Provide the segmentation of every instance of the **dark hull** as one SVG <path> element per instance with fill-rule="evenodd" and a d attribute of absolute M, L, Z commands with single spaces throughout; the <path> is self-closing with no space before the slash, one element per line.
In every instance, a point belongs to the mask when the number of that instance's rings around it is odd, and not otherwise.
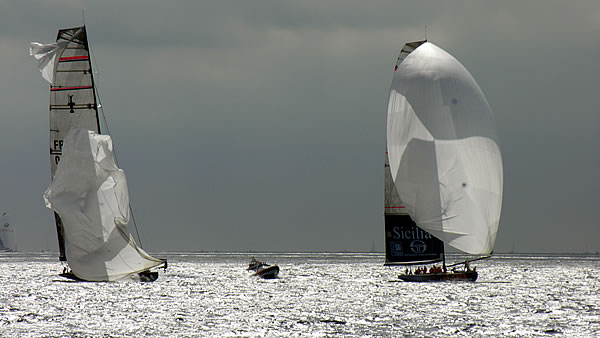
<path fill-rule="evenodd" d="M 405 274 L 399 275 L 400 279 L 407 282 L 428 282 L 451 281 L 476 281 L 478 275 L 476 271 L 467 271 L 465 272 L 454 272 L 438 273 L 416 274 Z"/>
<path fill-rule="evenodd" d="M 141 282 L 153 282 L 157 280 L 159 276 L 158 271 L 145 271 L 138 273 L 138 276 Z M 59 275 L 59 276 L 76 281 L 83 282 L 87 282 L 87 281 L 80 278 L 75 275 L 74 273 L 70 272 L 64 272 L 60 274 Z"/>
<path fill-rule="evenodd" d="M 145 282 L 153 282 L 157 280 L 159 276 L 158 271 L 151 271 L 147 270 L 139 273 L 138 274 L 140 281 Z"/>
<path fill-rule="evenodd" d="M 75 281 L 84 282 L 85 282 L 85 280 L 78 278 L 74 273 L 70 272 L 64 272 L 60 274 L 59 275 L 59 276 L 65 278 L 70 279 Z"/>
<path fill-rule="evenodd" d="M 277 278 L 279 271 L 279 267 L 275 265 L 276 266 L 271 266 L 264 268 L 262 268 L 258 269 L 254 275 L 265 279 L 270 279 Z"/>

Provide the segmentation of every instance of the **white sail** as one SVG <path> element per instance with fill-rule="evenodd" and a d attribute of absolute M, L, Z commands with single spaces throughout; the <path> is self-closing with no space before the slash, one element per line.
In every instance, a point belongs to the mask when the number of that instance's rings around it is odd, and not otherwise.
<path fill-rule="evenodd" d="M 116 280 L 137 272 L 142 272 L 165 262 L 152 257 L 136 245 L 127 228 L 129 220 L 129 200 L 125 173 L 117 167 L 114 159 L 112 141 L 109 135 L 100 135 L 90 130 L 71 128 L 64 141 L 62 158 L 55 173 L 54 179 L 44 194 L 46 205 L 61 216 L 65 232 L 65 253 L 73 273 L 79 278 L 90 281 L 109 281 Z"/>
<path fill-rule="evenodd" d="M 32 42 L 30 46 L 30 55 L 34 57 L 38 62 L 38 68 L 42 74 L 42 77 L 51 84 L 54 84 L 55 74 L 56 74 L 55 70 L 59 60 L 59 58 L 68 43 L 65 41 L 48 44 L 43 44 L 35 42 Z"/>
<path fill-rule="evenodd" d="M 397 67 L 390 91 L 387 122 L 387 140 L 390 168 L 395 185 L 407 211 L 416 224 L 453 247 L 470 254 L 490 254 L 493 249 L 501 213 L 503 177 L 501 156 L 497 139 L 493 114 L 481 90 L 469 72 L 450 54 L 428 42 L 421 45 L 405 57 Z"/>
<path fill-rule="evenodd" d="M 14 227 L 11 222 L 10 217 L 5 211 L 0 217 L 0 251 L 6 251 L 11 252 L 17 250 L 17 244 L 16 235 Z"/>

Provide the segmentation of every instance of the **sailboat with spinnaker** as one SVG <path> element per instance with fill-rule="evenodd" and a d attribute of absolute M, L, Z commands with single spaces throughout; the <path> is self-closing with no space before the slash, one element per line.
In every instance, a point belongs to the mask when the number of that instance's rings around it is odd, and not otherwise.
<path fill-rule="evenodd" d="M 386 265 L 423 265 L 442 262 L 442 267 L 420 267 L 414 272 L 407 270 L 398 277 L 405 281 L 423 282 L 428 281 L 461 280 L 475 281 L 478 276 L 476 270 L 470 268 L 469 262 L 490 257 L 493 251 L 501 212 L 503 188 L 502 160 L 495 128 L 494 116 L 482 91 L 467 69 L 446 51 L 427 41 L 417 41 L 404 44 L 397 61 L 389 96 L 387 122 L 387 149 L 385 161 L 385 203 Z M 454 264 L 446 264 L 445 244 L 473 257 Z M 464 269 L 456 270 L 455 266 L 464 264 Z"/>
<path fill-rule="evenodd" d="M 128 230 L 128 226 L 131 215 L 127 183 L 124 171 L 117 166 L 111 136 L 101 133 L 99 111 L 103 113 L 96 93 L 86 26 L 58 30 L 56 43 L 47 44 L 31 43 L 30 54 L 36 58 L 42 75 L 50 84 L 50 153 L 52 182 L 44 194 L 45 205 L 54 211 L 59 247 L 59 260 L 66 263 L 61 276 L 77 280 L 90 281 L 112 281 L 135 275 L 142 281 L 154 281 L 159 277 L 156 268 L 163 266 L 166 270 L 167 260 L 154 258 L 138 246 Z M 103 126 L 107 130 L 105 117 Z"/>

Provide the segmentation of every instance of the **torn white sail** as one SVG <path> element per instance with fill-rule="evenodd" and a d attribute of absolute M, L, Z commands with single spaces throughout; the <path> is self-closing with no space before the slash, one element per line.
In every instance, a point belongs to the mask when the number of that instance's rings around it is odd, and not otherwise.
<path fill-rule="evenodd" d="M 55 74 L 55 70 L 58 63 L 59 59 L 68 43 L 67 41 L 60 41 L 60 42 L 48 44 L 43 44 L 35 42 L 32 42 L 30 46 L 30 55 L 34 57 L 38 62 L 38 68 L 42 74 L 42 77 L 51 84 L 54 84 Z"/>
<path fill-rule="evenodd" d="M 50 172 L 53 182 L 44 195 L 47 207 L 54 209 L 60 260 L 67 261 L 74 275 L 81 279 L 91 281 L 110 281 L 141 272 L 146 280 L 154 280 L 158 276 L 145 270 L 167 262 L 151 257 L 137 246 L 128 231 L 129 211 L 127 188 L 124 173 L 116 167 L 112 153 L 112 143 L 109 136 L 100 135 L 101 130 L 86 26 L 58 30 L 55 44 L 43 45 L 34 42 L 30 51 L 38 60 L 43 74 L 50 72 L 45 78 L 50 81 Z M 59 167 L 64 154 L 66 162 Z"/>
<path fill-rule="evenodd" d="M 406 55 L 396 68 L 389 98 L 387 125 L 387 140 L 390 169 L 395 185 L 407 211 L 417 225 L 451 246 L 470 254 L 490 254 L 493 249 L 501 213 L 503 180 L 502 161 L 497 139 L 493 114 L 481 90 L 469 72 L 453 56 L 427 41 Z"/>
<path fill-rule="evenodd" d="M 53 181 L 44 194 L 46 205 L 60 215 L 63 222 L 65 237 L 65 254 L 73 273 L 79 278 L 90 281 L 110 281 L 119 279 L 134 273 L 142 272 L 165 262 L 152 257 L 136 245 L 127 228 L 129 220 L 129 201 L 127 184 L 124 172 L 117 167 L 114 159 L 112 141 L 109 135 L 99 135 L 90 130 L 72 128 L 64 141 L 62 158 L 57 168 Z"/>

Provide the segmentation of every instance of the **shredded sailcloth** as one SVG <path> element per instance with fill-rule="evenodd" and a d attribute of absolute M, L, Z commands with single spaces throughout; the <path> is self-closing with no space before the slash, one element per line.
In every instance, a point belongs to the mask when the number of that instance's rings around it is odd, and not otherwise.
<path fill-rule="evenodd" d="M 89 50 L 86 26 L 59 30 L 55 44 L 31 43 L 30 54 L 34 56 L 44 79 L 50 83 L 50 171 L 52 182 L 44 194 L 46 206 L 54 211 L 59 245 L 59 257 L 61 261 L 67 261 L 72 273 L 80 279 L 88 281 L 112 281 L 136 274 L 166 263 L 166 261 L 154 258 L 137 246 L 127 227 L 130 217 L 128 189 L 124 171 L 118 168 L 113 153 L 113 145 L 110 136 L 101 134 L 97 99 Z"/>
<path fill-rule="evenodd" d="M 55 70 L 59 60 L 59 58 L 68 43 L 67 41 L 62 41 L 56 43 L 44 44 L 32 42 L 30 46 L 30 55 L 34 57 L 38 62 L 38 68 L 42 74 L 42 77 L 51 84 L 54 84 L 55 74 Z"/>
<path fill-rule="evenodd" d="M 128 191 L 125 173 L 115 164 L 111 137 L 107 135 L 100 135 L 88 130 L 72 128 L 65 139 L 63 149 L 63 156 L 59 164 L 53 181 L 44 194 L 46 207 L 54 210 L 61 216 L 65 230 L 65 241 L 66 253 L 70 267 L 77 277 L 90 281 L 116 280 L 136 272 L 141 272 L 162 264 L 163 261 L 152 257 L 136 245 L 127 228 L 130 216 Z"/>

